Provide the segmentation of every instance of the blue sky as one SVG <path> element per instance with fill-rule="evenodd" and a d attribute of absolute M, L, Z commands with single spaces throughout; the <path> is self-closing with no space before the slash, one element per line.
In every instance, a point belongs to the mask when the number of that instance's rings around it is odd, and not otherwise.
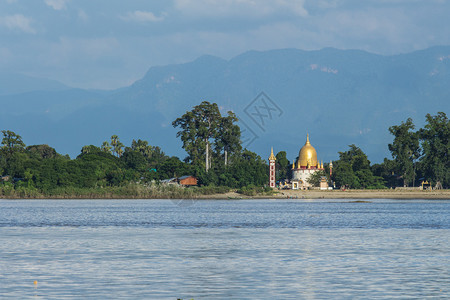
<path fill-rule="evenodd" d="M 437 45 L 450 45 L 450 0 L 212 0 L 129 0 L 123 1 L 101 0 L 0 0 L 0 71 L 19 73 L 58 80 L 70 86 L 85 88 L 112 89 L 128 85 L 142 77 L 151 66 L 188 62 L 206 53 L 227 59 L 249 50 L 264 50 L 286 48 L 295 48 L 310 50 L 332 47 L 343 49 L 359 49 L 386 55 L 409 52 Z"/>

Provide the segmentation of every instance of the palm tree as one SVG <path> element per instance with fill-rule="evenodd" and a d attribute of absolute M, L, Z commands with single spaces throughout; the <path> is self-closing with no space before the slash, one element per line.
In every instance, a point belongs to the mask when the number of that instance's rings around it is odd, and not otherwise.
<path fill-rule="evenodd" d="M 117 152 L 118 147 L 117 147 L 120 142 L 118 136 L 116 135 L 112 135 L 111 137 L 111 141 L 110 145 L 112 146 L 112 151 L 113 155 L 118 153 Z"/>
<path fill-rule="evenodd" d="M 106 141 L 104 141 L 101 147 L 101 149 L 102 151 L 107 153 L 111 153 L 112 146 L 111 148 L 110 144 Z"/>
<path fill-rule="evenodd" d="M 119 157 L 121 157 L 123 153 L 123 148 L 124 146 L 119 140 L 117 144 L 114 148 L 114 152 L 118 154 L 116 155 Z"/>

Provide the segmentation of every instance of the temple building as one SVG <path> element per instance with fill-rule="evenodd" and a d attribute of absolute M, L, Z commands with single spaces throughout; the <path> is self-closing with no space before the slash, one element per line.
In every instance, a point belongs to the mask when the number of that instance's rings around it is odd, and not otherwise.
<path fill-rule="evenodd" d="M 299 155 L 297 161 L 294 161 L 292 165 L 292 173 L 291 180 L 288 186 L 292 189 L 307 189 L 312 187 L 308 180 L 311 175 L 319 171 L 324 170 L 323 162 L 319 162 L 317 158 L 317 153 L 315 148 L 311 144 L 309 140 L 309 133 L 307 136 L 306 142 L 300 150 Z M 275 179 L 274 177 L 275 159 L 272 148 L 270 159 L 269 157 L 270 173 L 270 186 L 273 187 L 276 185 L 274 183 Z M 321 181 L 321 189 L 323 184 Z"/>

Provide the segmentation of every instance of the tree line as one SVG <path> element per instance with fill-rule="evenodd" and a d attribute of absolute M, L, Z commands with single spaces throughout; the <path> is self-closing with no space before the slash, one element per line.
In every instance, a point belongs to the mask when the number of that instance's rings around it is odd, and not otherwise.
<path fill-rule="evenodd" d="M 72 188 L 94 188 L 119 187 L 131 184 L 142 184 L 157 183 L 164 179 L 186 175 L 192 175 L 198 178 L 199 184 L 203 186 L 223 186 L 249 192 L 268 185 L 268 166 L 266 160 L 255 153 L 242 148 L 241 133 L 236 115 L 230 111 L 222 115 L 216 103 L 204 101 L 172 122 L 172 126 L 179 130 L 177 135 L 181 140 L 187 155 L 183 160 L 166 155 L 159 146 L 151 146 L 148 141 L 137 139 L 126 147 L 115 134 L 98 146 L 90 145 L 82 147 L 78 156 L 72 160 L 68 155 L 58 154 L 55 149 L 47 145 L 34 145 L 26 146 L 20 135 L 8 130 L 3 130 L 0 152 L 0 187 L 13 189 L 34 190 L 47 194 L 57 189 Z M 388 147 L 392 155 L 392 159 L 385 159 L 383 163 L 372 165 L 363 151 L 355 145 L 350 145 L 347 151 L 339 152 L 339 159 L 333 162 L 333 173 L 330 178 L 329 165 L 325 163 L 325 171 L 316 173 L 310 180 L 314 185 L 318 184 L 321 176 L 327 176 L 337 187 L 360 188 L 380 188 L 418 185 L 423 179 L 435 183 L 440 182 L 445 188 L 450 186 L 449 144 L 450 126 L 446 113 L 440 112 L 436 116 L 426 115 L 427 124 L 416 132 L 412 120 L 408 119 L 399 125 L 389 127 L 389 131 L 393 136 L 393 141 Z M 277 154 L 277 180 L 290 179 L 291 173 L 291 164 L 286 157 L 286 152 L 282 151 Z"/>
<path fill-rule="evenodd" d="M 240 128 L 236 124 L 238 118 L 230 111 L 223 117 L 216 104 L 205 101 L 173 122 L 173 126 L 180 129 L 177 136 L 181 138 L 187 156 L 184 160 L 166 155 L 160 147 L 150 145 L 148 141 L 138 139 L 132 141 L 131 145 L 125 146 L 115 134 L 109 140 L 103 142 L 100 146 L 92 145 L 83 146 L 78 156 L 72 160 L 68 155 L 58 154 L 55 149 L 47 145 L 34 145 L 26 146 L 20 135 L 8 130 L 3 130 L 0 152 L 0 175 L 3 175 L 0 185 L 5 188 L 31 191 L 35 190 L 47 194 L 66 188 L 95 188 L 118 187 L 136 183 L 140 184 L 159 183 L 161 180 L 186 175 L 192 175 L 198 178 L 199 184 L 203 186 L 222 186 L 246 190 L 264 186 L 268 179 L 268 167 L 264 160 L 255 153 L 241 147 Z"/>

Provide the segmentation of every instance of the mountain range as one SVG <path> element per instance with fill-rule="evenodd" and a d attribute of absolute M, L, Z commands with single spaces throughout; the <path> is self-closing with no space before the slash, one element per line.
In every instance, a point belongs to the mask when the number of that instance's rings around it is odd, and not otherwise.
<path fill-rule="evenodd" d="M 79 154 L 82 146 L 91 144 L 99 146 L 113 134 L 117 134 L 124 144 L 129 145 L 132 139 L 146 139 L 152 145 L 160 146 L 167 154 L 184 158 L 185 154 L 171 122 L 202 101 L 217 102 L 223 113 L 233 110 L 240 120 L 244 146 L 267 159 L 272 146 L 275 152 L 286 151 L 290 160 L 296 158 L 309 132 L 311 144 L 316 148 L 319 160 L 327 161 L 338 159 L 338 151 L 346 151 L 349 144 L 356 144 L 366 153 L 372 162 L 379 162 L 390 156 L 387 146 L 393 138 L 388 131 L 389 126 L 397 125 L 411 117 L 418 128 L 423 126 L 427 112 L 434 115 L 439 111 L 450 113 L 450 46 L 440 46 L 405 54 L 385 56 L 358 50 L 341 50 L 330 48 L 314 51 L 291 49 L 247 52 L 228 60 L 212 56 L 203 56 L 189 63 L 151 67 L 143 78 L 124 88 L 108 91 L 75 89 L 56 81 L 15 74 L 0 73 L 0 130 L 10 129 L 21 135 L 26 144 L 49 144 L 59 152 L 74 157 Z"/>

